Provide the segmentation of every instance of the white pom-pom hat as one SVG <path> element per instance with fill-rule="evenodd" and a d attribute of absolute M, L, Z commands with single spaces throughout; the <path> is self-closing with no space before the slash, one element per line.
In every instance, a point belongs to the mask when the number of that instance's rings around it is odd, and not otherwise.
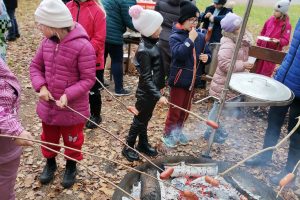
<path fill-rule="evenodd" d="M 148 37 L 155 33 L 155 31 L 157 31 L 161 25 L 163 21 L 163 18 L 161 14 L 153 10 L 151 10 L 143 9 L 141 6 L 137 5 L 133 5 L 129 10 L 129 14 L 132 18 L 132 21 L 135 28 L 138 31 L 143 35 L 147 37 Z"/>

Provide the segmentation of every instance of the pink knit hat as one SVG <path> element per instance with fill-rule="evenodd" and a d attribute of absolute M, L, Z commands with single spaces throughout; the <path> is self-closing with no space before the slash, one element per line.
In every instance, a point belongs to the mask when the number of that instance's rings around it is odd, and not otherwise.
<path fill-rule="evenodd" d="M 239 16 L 233 13 L 228 13 L 221 21 L 221 28 L 226 32 L 234 32 L 234 31 L 239 29 L 241 26 L 242 22 L 242 18 Z"/>

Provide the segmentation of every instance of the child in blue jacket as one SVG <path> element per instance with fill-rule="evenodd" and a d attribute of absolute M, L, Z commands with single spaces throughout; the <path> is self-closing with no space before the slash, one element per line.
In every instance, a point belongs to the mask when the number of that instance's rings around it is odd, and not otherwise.
<path fill-rule="evenodd" d="M 204 66 L 206 64 L 210 63 L 211 57 L 208 48 L 205 48 L 205 35 L 195 30 L 198 20 L 200 14 L 198 9 L 194 4 L 189 1 L 184 1 L 180 3 L 180 18 L 178 19 L 178 23 L 174 24 L 171 36 L 169 41 L 171 50 L 172 57 L 169 81 L 169 85 L 171 88 L 169 101 L 178 106 L 190 110 L 192 100 L 194 93 L 194 87 L 201 79 L 201 70 Z M 187 144 L 188 142 L 187 138 L 182 132 L 183 125 L 188 116 L 186 112 L 180 110 L 174 107 L 170 106 L 165 125 L 164 136 L 162 140 L 167 147 L 175 147 L 178 141 L 181 144 Z"/>

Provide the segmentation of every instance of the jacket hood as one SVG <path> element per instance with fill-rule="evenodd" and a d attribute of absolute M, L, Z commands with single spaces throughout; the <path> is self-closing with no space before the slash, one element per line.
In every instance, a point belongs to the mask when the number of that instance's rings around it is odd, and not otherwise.
<path fill-rule="evenodd" d="M 0 79 L 16 80 L 16 78 L 12 72 L 10 70 L 3 60 L 0 57 Z"/>
<path fill-rule="evenodd" d="M 179 23 L 174 23 L 173 25 L 171 34 L 177 33 L 180 34 L 185 34 L 183 33 L 188 34 L 188 31 L 184 30 L 185 29 L 181 29 L 177 26 L 179 25 L 180 27 Z"/>
<path fill-rule="evenodd" d="M 81 38 L 89 40 L 89 37 L 85 30 L 79 23 L 75 23 L 75 26 L 74 27 L 66 36 L 61 42 L 61 43 L 65 43 L 70 41 L 75 40 L 79 38 Z"/>

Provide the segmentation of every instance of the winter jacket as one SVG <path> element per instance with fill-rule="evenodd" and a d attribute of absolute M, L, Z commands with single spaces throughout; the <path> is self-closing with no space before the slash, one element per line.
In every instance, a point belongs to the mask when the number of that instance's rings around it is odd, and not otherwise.
<path fill-rule="evenodd" d="M 220 97 L 222 89 L 224 88 L 225 83 L 227 75 L 230 65 L 235 48 L 237 39 L 237 35 L 232 34 L 234 33 L 229 33 L 223 32 L 224 36 L 221 39 L 221 45 L 218 54 L 218 63 L 216 71 L 211 82 L 209 93 L 211 96 Z M 249 36 L 246 34 L 243 39 L 241 46 L 239 50 L 235 66 L 233 72 L 244 72 L 245 70 L 245 64 L 247 63 L 249 50 L 251 44 L 251 40 Z M 229 93 L 227 97 L 233 97 L 233 93 Z"/>
<path fill-rule="evenodd" d="M 155 10 L 159 12 L 163 16 L 164 20 L 162 24 L 162 31 L 160 35 L 160 40 L 169 41 L 169 38 L 172 30 L 173 24 L 175 21 L 176 23 L 180 15 L 180 6 L 179 8 L 180 3 L 184 0 L 158 0 L 156 3 Z"/>
<path fill-rule="evenodd" d="M 21 124 L 18 115 L 21 93 L 21 88 L 17 79 L 9 69 L 2 59 L 0 57 L 0 134 L 19 136 L 24 129 Z M 11 161 L 15 159 L 20 156 L 21 152 L 22 152 L 21 147 L 17 146 L 11 139 L 4 138 L 0 138 L 0 165 Z"/>
<path fill-rule="evenodd" d="M 260 40 L 257 41 L 257 45 L 263 47 L 267 48 L 274 49 L 281 51 L 283 47 L 288 45 L 289 43 L 291 32 L 291 26 L 290 21 L 288 16 L 287 15 L 285 20 L 279 19 L 277 19 L 273 16 L 271 16 L 265 23 L 263 28 L 260 34 L 262 36 L 279 39 L 280 40 L 279 44 L 274 43 L 272 42 L 268 42 Z"/>
<path fill-rule="evenodd" d="M 16 9 L 18 6 L 18 0 L 3 0 L 7 9 L 10 10 Z"/>
<path fill-rule="evenodd" d="M 224 18 L 227 13 L 231 12 L 231 9 L 225 8 L 227 7 L 222 7 L 217 17 L 216 15 L 214 18 L 212 35 L 209 42 L 211 43 L 218 42 L 219 44 L 221 37 L 222 39 L 222 31 L 220 21 Z M 215 10 L 215 8 L 212 4 L 212 6 L 207 7 L 204 13 L 200 15 L 202 16 L 200 20 L 203 22 L 203 29 L 208 29 L 210 23 L 209 18 L 204 18 L 205 15 L 209 12 L 213 14 Z"/>
<path fill-rule="evenodd" d="M 132 20 L 128 12 L 130 7 L 136 4 L 136 0 L 102 0 L 102 3 L 106 12 L 107 16 L 106 31 L 107 31 L 106 38 L 106 42 L 110 44 L 117 45 L 123 45 L 123 35 L 126 31 L 127 27 L 133 30 L 135 30 L 133 24 L 132 25 Z"/>
<path fill-rule="evenodd" d="M 205 64 L 209 64 L 211 60 L 211 53 L 208 48 L 205 48 L 205 34 L 198 32 L 198 36 L 193 43 L 189 38 L 189 32 L 180 28 L 180 26 L 177 22 L 173 27 L 172 33 L 169 41 L 172 57 L 170 73 L 169 82 L 169 86 L 174 87 L 178 87 L 188 89 L 190 89 L 192 85 L 193 74 L 194 68 L 194 47 L 196 55 L 195 58 L 197 63 L 196 64 L 197 67 L 195 84 L 201 80 L 201 69 L 204 67 L 204 63 L 200 62 L 199 57 L 201 53 L 208 54 L 209 56 L 208 62 Z"/>
<path fill-rule="evenodd" d="M 142 38 L 135 56 L 135 61 L 134 63 L 139 73 L 139 80 L 138 87 L 136 93 L 136 97 L 142 99 L 146 100 L 150 98 L 155 101 L 158 101 L 161 96 L 160 89 L 164 88 L 164 71 L 162 66 L 160 63 L 160 56 L 159 49 L 157 43 L 158 39 L 152 39 L 148 37 L 142 37 Z"/>
<path fill-rule="evenodd" d="M 30 65 L 30 76 L 33 87 L 37 93 L 39 92 L 42 86 L 46 86 L 56 101 L 64 94 L 66 94 L 68 101 L 68 105 L 85 116 L 89 118 L 89 91 L 95 83 L 95 69 L 96 61 L 95 50 L 89 41 L 89 37 L 84 29 L 80 24 L 76 23 L 75 28 L 69 32 L 67 36 L 63 40 L 58 43 L 50 39 L 45 38 L 42 42 Z M 39 100 L 37 107 L 37 112 L 42 121 L 48 125 L 67 126 L 75 125 L 80 123 L 84 123 L 85 119 L 67 108 L 62 109 L 56 106 L 54 101 L 45 102 L 47 101 Z"/>
<path fill-rule="evenodd" d="M 286 86 L 292 90 L 297 98 L 300 98 L 300 46 L 300 20 L 299 18 L 297 25 L 296 25 L 293 37 L 289 50 L 277 72 L 276 71 L 275 79 L 281 82 L 286 85 Z"/>
<path fill-rule="evenodd" d="M 66 4 L 70 11 L 74 20 L 79 23 L 84 27 L 88 34 L 91 42 L 96 52 L 97 60 L 97 70 L 103 70 L 105 65 L 104 60 L 105 41 L 106 35 L 106 17 L 104 9 L 100 7 L 100 5 L 94 0 L 90 0 L 83 2 L 78 3 L 74 0 Z"/>

